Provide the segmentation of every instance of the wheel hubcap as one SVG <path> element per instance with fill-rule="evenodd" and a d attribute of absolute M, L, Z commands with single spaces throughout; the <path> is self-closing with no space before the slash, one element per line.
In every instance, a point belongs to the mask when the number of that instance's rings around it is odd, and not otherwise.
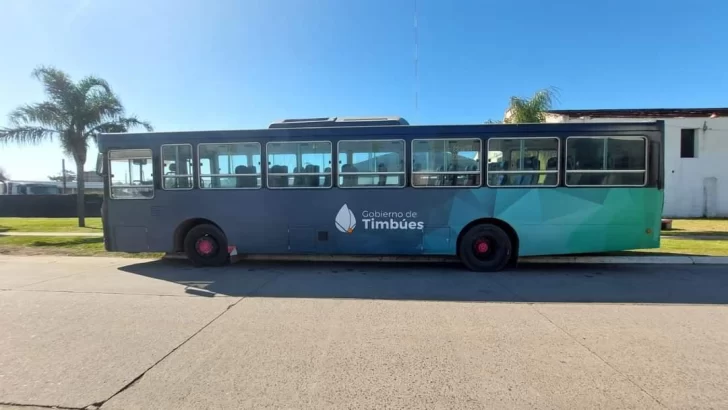
<path fill-rule="evenodd" d="M 208 256 L 214 253 L 215 249 L 216 249 L 216 245 L 215 241 L 211 238 L 207 237 L 202 238 L 198 239 L 195 246 L 196 250 L 200 255 L 204 256 Z"/>
<path fill-rule="evenodd" d="M 479 239 L 477 240 L 476 240 L 474 245 L 475 249 L 475 253 L 480 254 L 478 255 L 483 255 L 489 252 L 490 250 L 490 245 L 487 240 L 483 239 Z"/>
<path fill-rule="evenodd" d="M 485 261 L 492 259 L 497 252 L 496 251 L 497 244 L 490 238 L 485 236 L 476 239 L 472 245 L 474 256 L 478 259 Z"/>
<path fill-rule="evenodd" d="M 488 252 L 489 248 L 489 246 L 487 242 L 485 241 L 480 241 L 476 243 L 476 252 L 482 254 L 484 254 Z"/>

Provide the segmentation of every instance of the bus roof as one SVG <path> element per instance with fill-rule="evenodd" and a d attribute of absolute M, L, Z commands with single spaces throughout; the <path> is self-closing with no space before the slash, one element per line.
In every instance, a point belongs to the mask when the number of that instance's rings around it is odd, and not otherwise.
<path fill-rule="evenodd" d="M 107 133 L 98 135 L 99 147 L 104 148 L 110 144 L 117 146 L 150 144 L 149 139 L 155 139 L 155 144 L 174 143 L 180 139 L 222 141 L 232 139 L 249 140 L 280 140 L 284 141 L 308 138 L 323 139 L 358 139 L 376 137 L 393 137 L 397 138 L 414 137 L 431 138 L 464 136 L 468 135 L 478 137 L 501 136 L 509 134 L 519 135 L 530 134 L 538 135 L 553 134 L 604 133 L 629 134 L 660 131 L 664 131 L 664 121 L 594 122 L 542 123 L 508 124 L 433 125 L 403 125 L 407 121 L 399 117 L 380 117 L 392 121 L 400 118 L 402 125 L 371 125 L 377 121 L 355 121 L 357 125 L 338 123 L 330 118 L 321 118 L 280 121 L 274 123 L 268 128 L 260 129 L 156 132 L 128 133 Z M 293 125 L 297 120 L 299 125 Z"/>

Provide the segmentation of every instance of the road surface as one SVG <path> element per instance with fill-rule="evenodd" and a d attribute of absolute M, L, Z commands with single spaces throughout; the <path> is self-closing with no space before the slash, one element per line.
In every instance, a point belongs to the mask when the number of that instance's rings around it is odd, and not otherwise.
<path fill-rule="evenodd" d="M 533 409 L 619 408 L 650 409 L 728 408 L 728 272 L 725 266 L 523 266 L 517 271 L 488 275 L 461 271 L 458 266 L 303 263 L 247 263 L 220 269 L 194 269 L 182 263 L 110 258 L 0 257 L 0 410 L 40 406 L 73 409 L 219 409 L 302 408 L 308 409 L 379 408 Z"/>

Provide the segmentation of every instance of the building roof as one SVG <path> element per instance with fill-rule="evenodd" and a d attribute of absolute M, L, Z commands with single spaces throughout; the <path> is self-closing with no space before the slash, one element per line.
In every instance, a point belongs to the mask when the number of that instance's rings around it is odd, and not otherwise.
<path fill-rule="evenodd" d="M 574 117 L 611 118 L 664 118 L 687 117 L 709 117 L 715 115 L 721 117 L 728 117 L 728 108 L 664 108 L 620 109 L 594 109 L 572 110 L 551 110 L 547 113 Z"/>

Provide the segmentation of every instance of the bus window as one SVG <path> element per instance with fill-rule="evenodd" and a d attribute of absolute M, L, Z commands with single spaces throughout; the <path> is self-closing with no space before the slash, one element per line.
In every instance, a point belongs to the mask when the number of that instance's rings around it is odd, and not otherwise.
<path fill-rule="evenodd" d="M 109 170 L 108 177 L 110 181 L 110 189 L 111 197 L 115 199 L 151 199 L 154 195 L 152 157 L 152 153 L 150 149 L 131 149 L 127 150 L 109 150 Z"/>
<path fill-rule="evenodd" d="M 163 176 L 162 181 L 162 188 L 166 190 L 188 189 L 192 189 L 193 182 L 192 171 L 192 145 L 188 144 L 175 144 L 173 145 L 162 145 L 161 150 Z"/>
<path fill-rule="evenodd" d="M 312 142 L 270 142 L 266 145 L 268 169 L 267 182 L 269 188 L 329 188 L 333 185 L 331 180 L 332 170 L 332 144 L 328 141 L 316 141 Z"/>
<path fill-rule="evenodd" d="M 566 181 L 567 186 L 642 186 L 646 185 L 647 140 L 643 137 L 568 137 L 566 145 L 567 160 Z"/>
<path fill-rule="evenodd" d="M 488 171 L 487 185 L 492 187 L 499 186 L 558 186 L 559 156 L 559 138 L 548 138 L 492 138 L 488 140 Z"/>
<path fill-rule="evenodd" d="M 198 145 L 198 149 L 200 168 L 200 188 L 207 189 L 256 189 L 261 188 L 261 145 L 256 142 L 241 142 L 220 144 L 204 143 Z"/>
<path fill-rule="evenodd" d="M 339 179 L 338 186 L 344 188 L 369 187 L 405 187 L 405 171 L 404 167 L 405 149 L 405 142 L 401 140 L 373 140 L 371 141 L 339 141 L 338 146 Z"/>
<path fill-rule="evenodd" d="M 480 139 L 424 140 L 414 139 L 412 143 L 413 168 L 412 177 L 412 187 L 472 187 L 481 185 L 481 168 L 480 164 L 481 144 Z"/>

